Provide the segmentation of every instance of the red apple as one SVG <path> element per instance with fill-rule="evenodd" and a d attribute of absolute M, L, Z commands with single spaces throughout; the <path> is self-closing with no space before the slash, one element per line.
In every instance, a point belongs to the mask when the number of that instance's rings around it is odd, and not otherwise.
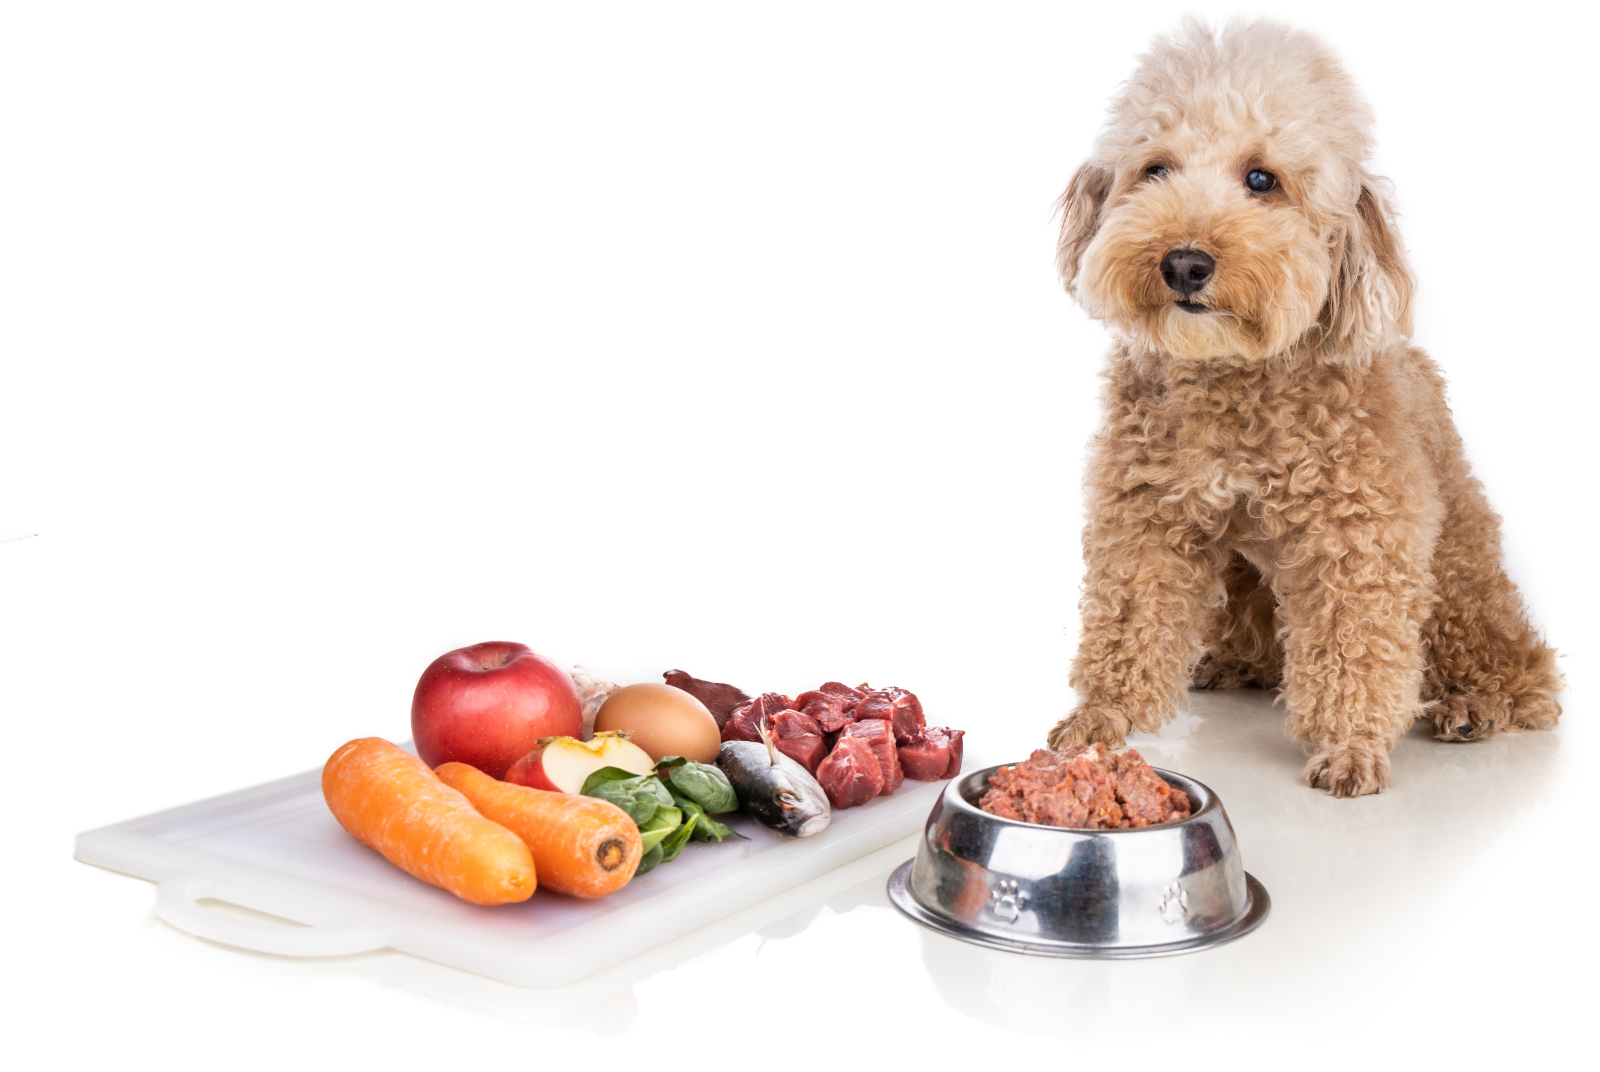
<path fill-rule="evenodd" d="M 641 748 L 629 741 L 626 734 L 601 732 L 588 742 L 569 737 L 556 737 L 544 741 L 535 749 L 515 762 L 506 773 L 503 780 L 532 788 L 577 794 L 591 773 L 605 767 L 617 767 L 641 776 L 654 770 L 655 760 Z"/>
<path fill-rule="evenodd" d="M 448 652 L 429 665 L 417 684 L 412 707 L 412 730 L 418 756 L 432 768 L 449 761 L 464 762 L 499 780 L 512 764 L 533 749 L 542 737 L 582 735 L 582 705 L 569 673 L 519 643 L 485 642 Z"/>

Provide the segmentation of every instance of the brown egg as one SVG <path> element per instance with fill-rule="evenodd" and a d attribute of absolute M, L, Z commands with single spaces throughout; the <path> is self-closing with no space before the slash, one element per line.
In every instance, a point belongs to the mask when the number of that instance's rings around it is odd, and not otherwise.
<path fill-rule="evenodd" d="M 624 687 L 609 696 L 598 710 L 594 725 L 595 731 L 620 731 L 629 733 L 633 742 L 658 761 L 665 756 L 681 756 L 701 763 L 715 763 L 721 744 L 720 732 L 715 720 L 701 701 L 685 691 L 661 683 L 642 683 Z"/>

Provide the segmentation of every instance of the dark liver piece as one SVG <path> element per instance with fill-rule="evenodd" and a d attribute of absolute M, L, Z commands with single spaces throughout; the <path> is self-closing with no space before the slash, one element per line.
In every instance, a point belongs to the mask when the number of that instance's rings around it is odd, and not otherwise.
<path fill-rule="evenodd" d="M 671 670 L 662 674 L 666 684 L 689 693 L 701 701 L 715 718 L 720 728 L 725 726 L 735 708 L 751 699 L 746 693 L 732 685 L 698 679 L 680 670 Z"/>

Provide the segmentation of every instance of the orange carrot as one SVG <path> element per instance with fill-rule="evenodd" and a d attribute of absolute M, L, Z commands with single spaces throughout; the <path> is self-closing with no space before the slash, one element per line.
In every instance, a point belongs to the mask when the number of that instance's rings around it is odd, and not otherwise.
<path fill-rule="evenodd" d="M 590 797 L 536 789 L 496 780 L 468 765 L 453 761 L 440 765 L 435 772 L 440 780 L 461 792 L 480 813 L 516 833 L 530 849 L 544 887 L 579 898 L 597 898 L 613 892 L 630 881 L 644 853 L 637 826 L 622 809 L 609 802 Z"/>
<path fill-rule="evenodd" d="M 344 744 L 327 760 L 322 777 L 323 794 L 335 818 L 350 834 L 410 874 L 474 904 L 488 905 L 526 901 L 538 886 L 532 856 L 517 835 L 477 813 L 463 795 L 441 782 L 422 761 L 381 738 L 362 738 Z"/>

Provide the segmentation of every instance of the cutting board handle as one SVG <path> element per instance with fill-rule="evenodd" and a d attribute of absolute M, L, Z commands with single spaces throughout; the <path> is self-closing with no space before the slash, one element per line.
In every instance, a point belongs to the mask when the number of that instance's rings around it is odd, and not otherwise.
<path fill-rule="evenodd" d="M 164 921 L 193 935 L 244 949 L 287 956 L 314 957 L 344 955 L 381 949 L 391 944 L 391 936 L 381 927 L 358 924 L 288 926 L 254 921 L 216 912 L 199 903 L 203 899 L 212 899 L 282 916 L 280 907 L 249 903 L 255 899 L 231 888 L 229 884 L 193 875 L 176 875 L 158 883 L 155 912 Z"/>

